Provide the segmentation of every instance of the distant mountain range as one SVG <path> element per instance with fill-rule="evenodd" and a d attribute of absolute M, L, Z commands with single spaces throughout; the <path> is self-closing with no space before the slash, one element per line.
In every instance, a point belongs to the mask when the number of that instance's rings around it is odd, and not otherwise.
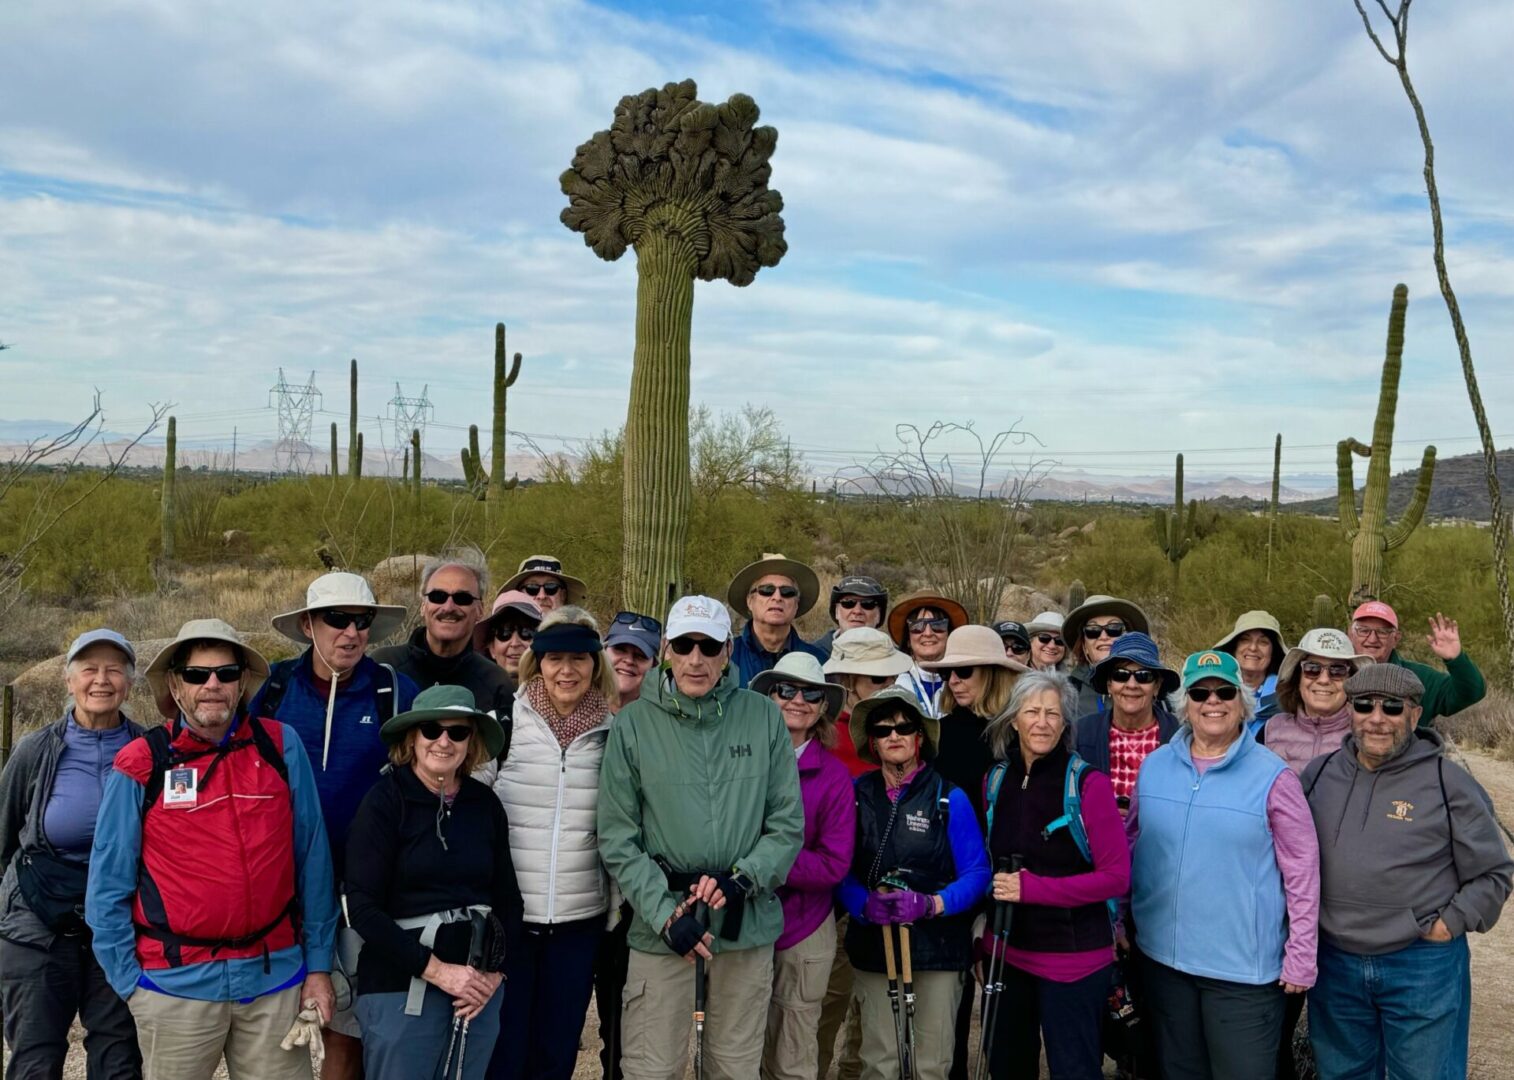
<path fill-rule="evenodd" d="M 1454 518 L 1482 522 L 1492 521 L 1482 457 L 1480 453 L 1437 459 L 1426 516 L 1437 518 Z M 1418 480 L 1418 463 L 1411 469 L 1400 472 L 1390 477 L 1388 502 L 1390 519 L 1395 519 L 1408 507 Z M 1497 468 L 1507 511 L 1514 503 L 1514 447 L 1497 452 Z M 1291 504 L 1289 511 L 1335 517 L 1337 510 L 1337 497 L 1333 493 L 1329 497 Z M 1357 458 L 1355 472 L 1358 481 L 1364 483 L 1366 459 Z M 1360 505 L 1362 487 L 1359 482 L 1357 500 Z"/>

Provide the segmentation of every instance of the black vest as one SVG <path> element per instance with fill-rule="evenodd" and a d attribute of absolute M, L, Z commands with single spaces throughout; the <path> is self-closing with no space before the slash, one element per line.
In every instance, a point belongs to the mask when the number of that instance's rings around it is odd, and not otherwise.
<path fill-rule="evenodd" d="M 1090 872 L 1092 864 L 1082 856 L 1067 826 L 1045 835 L 1044 827 L 1063 815 L 1063 795 L 1069 756 L 1065 749 L 1059 746 L 1033 764 L 1028 780 L 1018 747 L 1011 747 L 1007 771 L 999 788 L 989 846 L 991 860 L 997 869 L 1000 859 L 1017 854 L 1024 858 L 1023 868 L 1040 877 L 1067 877 Z M 1023 903 L 1015 904 L 1009 944 L 1020 949 L 1054 953 L 1078 952 L 1111 946 L 1113 940 L 1107 905 L 1101 902 L 1070 908 Z"/>
<path fill-rule="evenodd" d="M 885 876 L 899 876 L 911 890 L 932 895 L 957 878 L 948 831 L 948 799 L 955 789 L 927 764 L 912 778 L 897 803 L 888 798 L 881 769 L 856 780 L 857 835 L 851 874 L 869 889 L 876 889 Z M 913 969 L 924 971 L 961 971 L 971 967 L 971 913 L 928 918 L 911 925 L 911 956 Z M 856 919 L 850 919 L 845 940 L 847 955 L 856 969 L 876 973 L 885 972 L 881 928 Z"/>

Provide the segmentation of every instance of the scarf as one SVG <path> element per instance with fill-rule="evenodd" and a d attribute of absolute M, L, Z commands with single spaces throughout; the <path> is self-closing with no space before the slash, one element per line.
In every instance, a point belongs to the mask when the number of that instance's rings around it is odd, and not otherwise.
<path fill-rule="evenodd" d="M 549 697 L 543 678 L 538 675 L 526 685 L 527 700 L 535 711 L 543 718 L 563 749 L 567 749 L 575 739 L 603 723 L 609 715 L 610 711 L 606 700 L 596 687 L 591 687 L 570 714 L 565 717 L 561 716 Z"/>

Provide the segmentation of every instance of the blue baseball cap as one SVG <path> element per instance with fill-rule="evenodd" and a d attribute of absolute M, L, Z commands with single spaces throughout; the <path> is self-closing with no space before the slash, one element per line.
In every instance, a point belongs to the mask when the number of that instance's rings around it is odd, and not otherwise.
<path fill-rule="evenodd" d="M 100 628 L 87 631 L 76 637 L 67 650 L 65 663 L 71 663 L 79 653 L 93 645 L 103 643 L 109 644 L 120 650 L 134 667 L 137 663 L 137 657 L 133 648 L 124 636 L 117 632 L 106 628 Z"/>
<path fill-rule="evenodd" d="M 607 648 L 619 644 L 631 645 L 640 650 L 648 659 L 655 660 L 658 654 L 662 633 L 661 623 L 654 618 L 633 612 L 623 611 L 616 614 L 605 636 L 604 643 Z"/>

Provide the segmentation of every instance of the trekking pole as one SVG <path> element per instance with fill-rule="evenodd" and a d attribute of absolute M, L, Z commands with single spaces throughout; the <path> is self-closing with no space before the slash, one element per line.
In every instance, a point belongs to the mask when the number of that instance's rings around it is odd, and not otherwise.
<path fill-rule="evenodd" d="M 894 1020 L 899 1067 L 901 1080 L 908 1080 L 910 1060 L 908 1054 L 906 1037 L 901 1010 L 899 974 L 895 956 L 893 925 L 885 923 L 880 928 L 883 935 L 885 966 L 889 998 Z"/>
<path fill-rule="evenodd" d="M 907 1051 L 907 1069 L 901 1069 L 901 1080 L 913 1080 L 916 1051 L 915 1034 L 913 1024 L 915 1009 L 915 996 L 913 984 L 910 934 L 911 924 L 902 922 L 899 926 L 905 1029 L 905 1043 Z"/>
<path fill-rule="evenodd" d="M 980 1037 L 978 1076 L 980 1080 L 986 1073 L 996 1030 L 998 1011 L 1004 989 L 1003 982 L 1004 964 L 1003 951 L 1007 946 L 1012 923 L 1013 907 L 1010 901 L 996 901 L 994 912 L 992 946 L 984 992 L 985 1021 Z M 1023 865 L 1023 858 L 1017 854 L 996 861 L 995 873 L 1018 873 Z"/>
<path fill-rule="evenodd" d="M 696 949 L 694 962 L 695 970 L 694 1005 L 693 1015 L 695 1034 L 695 1053 L 694 1064 L 695 1080 L 704 1080 L 704 1032 L 707 991 L 706 964 L 705 959 Z M 696 903 L 695 916 L 701 926 L 705 925 L 708 917 L 708 907 L 705 901 L 701 900 Z"/>

